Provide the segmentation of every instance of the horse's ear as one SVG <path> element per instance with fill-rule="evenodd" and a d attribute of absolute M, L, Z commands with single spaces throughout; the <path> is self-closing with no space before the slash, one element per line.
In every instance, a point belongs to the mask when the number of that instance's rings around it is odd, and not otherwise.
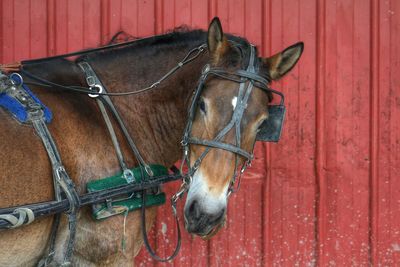
<path fill-rule="evenodd" d="M 214 59 L 216 62 L 223 55 L 226 50 L 228 46 L 228 42 L 224 36 L 222 28 L 221 23 L 218 17 L 214 17 L 214 18 L 211 22 L 208 29 L 208 36 L 207 43 L 210 54 Z"/>
<path fill-rule="evenodd" d="M 303 42 L 299 42 L 287 48 L 281 52 L 274 55 L 268 58 L 262 59 L 264 67 L 268 70 L 269 77 L 273 80 L 279 79 L 291 70 L 295 66 L 303 52 L 304 46 Z"/>

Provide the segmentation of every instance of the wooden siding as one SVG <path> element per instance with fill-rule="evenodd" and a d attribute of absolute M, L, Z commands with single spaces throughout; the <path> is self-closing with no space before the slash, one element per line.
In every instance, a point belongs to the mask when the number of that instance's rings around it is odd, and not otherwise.
<path fill-rule="evenodd" d="M 282 141 L 278 144 L 257 144 L 256 159 L 244 177 L 241 190 L 230 199 L 227 227 L 210 241 L 203 241 L 184 232 L 182 249 L 178 258 L 168 265 L 179 266 L 314 266 L 400 266 L 400 1 L 394 0 L 186 0 L 0 0 L 0 64 L 24 59 L 48 56 L 105 44 L 116 31 L 122 30 L 134 36 L 147 36 L 162 33 L 182 24 L 206 29 L 212 17 L 219 15 L 225 31 L 244 36 L 257 45 L 264 56 L 273 54 L 300 40 L 305 43 L 305 51 L 297 67 L 281 81 L 274 83 L 273 87 L 285 93 L 288 111 Z M 175 241 L 170 208 L 166 205 L 159 211 L 152 238 L 160 255 L 169 254 Z M 166 265 L 154 263 L 143 250 L 135 261 L 139 266 Z M 166 191 L 171 194 L 177 189 L 178 183 L 167 186 Z"/>

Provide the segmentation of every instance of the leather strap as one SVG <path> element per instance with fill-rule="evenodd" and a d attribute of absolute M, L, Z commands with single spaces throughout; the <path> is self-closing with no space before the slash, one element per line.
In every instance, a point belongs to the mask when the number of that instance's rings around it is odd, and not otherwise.
<path fill-rule="evenodd" d="M 181 232 L 180 228 L 179 221 L 177 214 L 174 200 L 171 200 L 172 209 L 173 211 L 173 215 L 175 219 L 177 232 L 177 242 L 174 250 L 172 254 L 166 258 L 162 258 L 156 254 L 156 253 L 152 248 L 149 242 L 147 234 L 145 218 L 145 209 L 146 211 L 145 198 L 146 194 L 145 191 L 142 191 L 142 198 L 141 217 L 141 221 L 142 235 L 144 242 L 145 246 L 151 257 L 157 261 L 162 262 L 167 262 L 173 259 L 178 255 L 181 245 Z"/>
<path fill-rule="evenodd" d="M 206 140 L 202 139 L 202 140 L 194 137 L 190 137 L 192 138 L 189 138 L 189 143 L 192 144 L 200 145 L 226 150 L 232 152 L 248 159 L 252 159 L 253 155 L 244 150 L 237 146 L 226 143 L 218 142 L 211 140 Z"/>
<path fill-rule="evenodd" d="M 101 96 L 94 94 L 100 90 L 102 92 L 106 91 L 104 86 L 88 62 L 82 61 L 78 63 L 78 64 L 85 74 L 86 80 L 89 86 L 95 93 L 88 95 L 95 99 L 103 117 L 103 119 L 109 132 L 121 169 L 124 177 L 128 183 L 133 182 L 135 179 L 131 170 L 129 170 L 127 166 L 121 149 L 113 126 L 103 102 L 105 97 L 109 96 Z"/>
<path fill-rule="evenodd" d="M 114 129 L 105 109 L 103 102 L 105 103 L 116 119 L 128 142 L 136 158 L 144 168 L 148 175 L 153 176 L 153 174 L 149 166 L 144 161 L 140 153 L 127 130 L 123 121 L 116 109 L 111 99 L 108 95 L 96 95 L 95 93 L 88 95 L 96 99 L 97 103 L 99 106 L 113 142 L 116 153 L 120 162 L 120 164 L 124 174 L 128 170 L 125 163 Z M 175 208 L 173 209 L 177 227 L 177 244 L 173 253 L 173 254 L 166 258 L 159 257 L 151 247 L 149 243 L 146 230 L 145 215 L 145 211 L 146 207 L 145 202 L 146 192 L 142 190 L 142 205 L 141 209 L 142 213 L 141 223 L 142 227 L 142 234 L 146 248 L 151 256 L 156 260 L 162 262 L 166 262 L 176 257 L 180 249 L 181 243 L 181 232 Z M 100 89 L 101 92 L 106 92 L 106 89 L 97 75 L 88 62 L 83 61 L 78 64 L 84 72 L 86 77 L 86 80 L 90 88 L 96 89 Z M 163 80 L 177 70 L 173 69 L 162 78 Z M 142 182 L 145 176 L 142 172 Z"/>

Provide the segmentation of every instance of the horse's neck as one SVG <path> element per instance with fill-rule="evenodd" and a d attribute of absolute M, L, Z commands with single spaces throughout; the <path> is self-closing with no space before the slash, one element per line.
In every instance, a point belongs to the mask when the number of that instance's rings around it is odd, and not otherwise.
<path fill-rule="evenodd" d="M 186 121 L 187 107 L 191 95 L 196 86 L 202 68 L 205 62 L 206 57 L 202 56 L 179 70 L 153 91 L 139 95 L 113 98 L 115 104 L 123 118 L 132 137 L 136 142 L 139 149 L 145 159 L 151 163 L 159 163 L 169 166 L 178 160 L 181 155 L 180 142 Z M 94 61 L 93 66 L 110 92 L 136 90 L 148 86 L 160 78 L 179 62 L 193 46 L 188 45 L 186 49 L 169 47 L 158 51 L 157 56 L 147 56 L 145 51 L 134 51 L 131 56 L 116 59 L 108 62 Z"/>
<path fill-rule="evenodd" d="M 187 109 L 191 95 L 196 86 L 202 68 L 208 57 L 204 54 L 180 69 L 158 87 L 152 91 L 137 95 L 118 97 L 112 97 L 114 103 L 145 160 L 149 163 L 158 163 L 169 166 L 181 158 L 181 148 L 180 143 L 186 121 Z M 54 121 L 49 125 L 62 153 L 66 149 L 71 155 L 63 154 L 64 163 L 71 169 L 78 169 L 72 176 L 87 177 L 96 177 L 99 172 L 98 168 L 118 170 L 118 166 L 115 155 L 112 151 L 111 141 L 94 100 L 86 96 L 72 93 L 63 93 L 58 90 L 50 90 L 37 89 L 33 86 L 34 91 L 52 110 L 54 114 Z M 96 60 L 89 59 L 90 63 L 109 92 L 132 91 L 148 86 L 160 78 L 181 60 L 189 50 L 201 44 L 201 40 L 196 43 L 189 43 L 174 47 L 159 48 L 156 52 L 149 53 L 145 48 L 132 50 L 128 55 L 121 56 L 116 53 L 108 58 L 100 56 Z M 41 77 L 60 84 L 80 84 L 86 86 L 82 72 L 75 63 L 63 60 L 56 60 L 38 65 L 26 66 L 28 70 Z M 126 157 L 130 166 L 134 163 L 132 154 L 129 150 L 121 135 L 119 135 Z M 91 162 L 92 168 L 87 168 L 88 162 L 101 161 L 100 167 Z"/>

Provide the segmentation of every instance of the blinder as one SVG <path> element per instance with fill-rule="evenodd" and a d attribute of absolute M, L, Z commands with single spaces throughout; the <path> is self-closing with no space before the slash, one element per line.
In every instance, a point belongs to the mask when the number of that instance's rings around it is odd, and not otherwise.
<path fill-rule="evenodd" d="M 286 110 L 284 103 L 284 98 L 283 94 L 274 90 L 274 91 L 270 90 L 274 93 L 280 95 L 281 101 L 279 105 L 268 105 L 268 117 L 261 125 L 258 130 L 256 137 L 256 141 L 271 142 L 278 142 L 280 139 L 284 122 Z"/>

